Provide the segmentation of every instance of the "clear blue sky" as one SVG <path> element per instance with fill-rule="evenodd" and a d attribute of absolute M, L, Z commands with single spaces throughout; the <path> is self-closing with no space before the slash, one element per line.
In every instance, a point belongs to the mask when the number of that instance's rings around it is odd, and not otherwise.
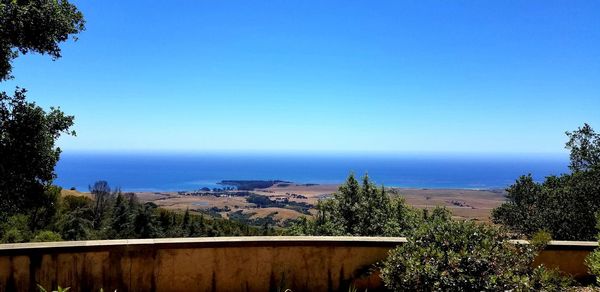
<path fill-rule="evenodd" d="M 15 61 L 14 80 L 1 84 L 0 89 L 12 91 L 16 84 L 30 90 L 29 96 L 42 106 L 59 105 L 65 112 L 75 115 L 78 137 L 61 139 L 60 144 L 64 150 L 295 151 L 454 152 L 502 153 L 561 152 L 565 139 L 564 132 L 587 122 L 600 129 L 600 1 L 148 1 L 75 1 L 86 17 L 87 29 L 77 42 L 63 44 L 63 58 L 53 62 L 47 56 L 27 55 Z"/>

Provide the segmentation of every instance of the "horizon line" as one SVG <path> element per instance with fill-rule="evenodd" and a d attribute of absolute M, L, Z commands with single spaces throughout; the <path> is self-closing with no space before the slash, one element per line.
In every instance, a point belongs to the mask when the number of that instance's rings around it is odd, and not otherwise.
<path fill-rule="evenodd" d="M 150 155 L 154 154 L 159 155 L 169 154 L 192 155 L 322 155 L 335 156 L 356 155 L 379 156 L 539 156 L 568 157 L 569 153 L 565 150 L 561 151 L 542 151 L 538 152 L 522 151 L 523 152 L 512 151 L 413 151 L 406 150 L 402 151 L 368 150 L 303 150 L 259 149 L 200 149 L 196 150 L 192 149 L 65 149 L 61 148 L 62 154 L 131 154 Z"/>

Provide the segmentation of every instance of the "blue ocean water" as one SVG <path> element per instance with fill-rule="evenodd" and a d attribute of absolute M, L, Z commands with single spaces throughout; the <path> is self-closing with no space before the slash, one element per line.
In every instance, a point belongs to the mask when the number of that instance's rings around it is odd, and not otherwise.
<path fill-rule="evenodd" d="M 376 183 L 388 186 L 426 188 L 452 188 L 489 189 L 504 188 L 514 182 L 520 175 L 531 173 L 537 181 L 549 175 L 556 175 L 568 172 L 568 155 L 381 155 L 364 155 L 354 154 L 342 155 L 308 154 L 200 154 L 88 153 L 71 153 L 67 152 L 62 154 L 56 170 L 58 176 L 55 183 L 65 188 L 75 187 L 79 190 L 85 190 L 97 180 L 106 180 L 114 187 L 119 187 L 125 191 L 175 191 L 194 190 L 204 187 L 218 187 L 217 182 L 224 180 L 270 180 L 277 179 L 302 183 L 342 183 L 351 171 L 360 176 L 367 172 Z"/>

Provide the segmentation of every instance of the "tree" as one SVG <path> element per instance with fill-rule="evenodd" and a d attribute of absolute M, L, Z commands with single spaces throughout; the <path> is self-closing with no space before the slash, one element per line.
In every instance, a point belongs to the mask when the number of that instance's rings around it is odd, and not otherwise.
<path fill-rule="evenodd" d="M 319 201 L 316 207 L 317 213 L 312 221 L 301 217 L 290 229 L 288 233 L 296 235 L 308 234 L 313 235 L 345 235 L 368 236 L 404 236 L 424 218 L 418 216 L 418 212 L 407 206 L 402 198 L 397 197 L 390 199 L 384 187 L 378 188 L 366 174 L 362 180 L 362 186 L 351 173 L 345 183 L 339 187 L 338 191 L 332 198 Z"/>
<path fill-rule="evenodd" d="M 75 196 L 69 195 L 64 197 L 60 200 L 59 217 L 58 221 L 56 225 L 56 229 L 64 240 L 85 240 L 90 239 L 91 235 L 90 229 L 92 229 L 93 213 L 91 207 L 93 202 L 90 198 L 83 196 Z"/>
<path fill-rule="evenodd" d="M 39 208 L 48 207 L 45 203 L 49 202 L 45 195 L 55 177 L 54 168 L 59 158 L 60 148 L 55 146 L 56 140 L 63 134 L 75 135 L 74 131 L 68 131 L 73 124 L 73 117 L 65 115 L 60 109 L 52 108 L 48 113 L 32 102 L 26 101 L 26 89 L 16 89 L 14 96 L 9 96 L 5 92 L 0 93 L 0 158 L 0 216 L 0 220 L 12 214 L 30 212 Z"/>
<path fill-rule="evenodd" d="M 340 186 L 337 193 L 334 194 L 333 202 L 335 203 L 330 205 L 333 217 L 337 224 L 342 227 L 342 232 L 346 234 L 355 234 L 359 228 L 359 223 L 361 216 L 361 211 L 360 198 L 361 194 L 360 190 L 360 186 L 353 173 L 351 173 L 344 184 Z"/>
<path fill-rule="evenodd" d="M 363 179 L 362 197 L 361 204 L 362 208 L 360 224 L 360 234 L 364 236 L 379 236 L 384 234 L 387 221 L 390 214 L 390 200 L 383 186 L 379 189 L 370 181 L 366 174 Z"/>
<path fill-rule="evenodd" d="M 128 238 L 132 237 L 132 216 L 127 200 L 120 192 L 117 196 L 113 207 L 111 220 L 110 225 L 110 238 Z"/>
<path fill-rule="evenodd" d="M 32 236 L 32 234 L 28 226 L 29 222 L 29 217 L 23 214 L 18 214 L 8 218 L 8 220 L 0 225 L 0 242 L 5 243 L 15 243 L 26 242 L 30 240 Z"/>
<path fill-rule="evenodd" d="M 600 134 L 595 133 L 591 126 L 585 123 L 583 127 L 579 127 L 576 131 L 570 132 L 566 132 L 566 135 L 570 138 L 565 147 L 570 150 L 570 158 L 571 162 L 570 167 L 572 171 L 583 171 L 588 170 L 595 165 L 600 165 Z"/>
<path fill-rule="evenodd" d="M 92 195 L 94 203 L 93 211 L 94 215 L 93 225 L 94 229 L 98 229 L 101 227 L 102 223 L 109 211 L 111 203 L 113 202 L 117 192 L 113 193 L 109 185 L 106 181 L 98 181 L 94 183 L 94 185 L 89 187 L 90 192 Z"/>
<path fill-rule="evenodd" d="M 158 220 L 155 211 L 157 205 L 153 203 L 149 202 L 138 207 L 136 214 L 134 218 L 134 231 L 138 238 L 151 238 L 160 237 L 160 232 Z"/>
<path fill-rule="evenodd" d="M 492 211 L 492 222 L 505 225 L 512 231 L 530 236 L 537 231 L 544 230 L 552 234 L 552 238 L 564 240 L 593 240 L 595 236 L 596 214 L 600 209 L 600 202 L 599 198 L 600 190 L 600 139 L 590 126 L 586 124 L 573 133 L 567 132 L 569 139 L 565 146 L 572 151 L 570 152 L 572 173 L 547 177 L 543 183 L 538 183 L 534 181 L 531 175 L 521 177 L 511 186 L 507 190 L 507 202 Z"/>
<path fill-rule="evenodd" d="M 545 208 L 543 196 L 543 190 L 542 186 L 534 181 L 531 175 L 522 176 L 512 185 L 507 190 L 507 202 L 492 211 L 493 222 L 507 226 L 513 231 L 524 234 L 532 234 L 537 231 L 543 229 L 543 225 L 545 220 Z"/>
<path fill-rule="evenodd" d="M 85 24 L 82 13 L 72 4 L 65 0 L 0 0 L 0 81 L 11 78 L 12 60 L 22 54 L 26 54 L 30 52 L 50 55 L 54 60 L 61 57 L 60 43 L 68 40 L 70 36 L 74 36 L 85 29 Z"/>

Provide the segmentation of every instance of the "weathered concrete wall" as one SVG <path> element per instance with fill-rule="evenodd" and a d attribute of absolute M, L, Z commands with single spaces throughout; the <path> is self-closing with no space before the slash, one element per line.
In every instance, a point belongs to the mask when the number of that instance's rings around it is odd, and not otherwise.
<path fill-rule="evenodd" d="M 290 288 L 294 291 L 332 291 L 343 290 L 352 280 L 356 286 L 367 288 L 371 291 L 382 285 L 377 275 L 368 273 L 373 264 L 385 258 L 390 249 L 405 242 L 404 238 L 313 237 L 312 237 L 236 237 L 232 238 L 197 238 L 142 240 L 123 240 L 17 244 L 0 245 L 0 291 L 33 291 L 38 283 L 47 288 L 58 286 L 71 287 L 71 291 L 93 291 L 103 287 L 105 291 L 203 291 L 275 291 L 279 288 Z M 558 267 L 577 276 L 585 275 L 587 271 L 582 260 L 597 244 L 593 243 L 552 242 L 537 260 L 551 267 Z"/>
<path fill-rule="evenodd" d="M 380 284 L 377 276 L 361 278 L 362 272 L 366 272 L 372 264 L 386 257 L 388 250 L 404 240 L 399 238 L 255 237 L 238 237 L 234 238 L 211 238 L 93 241 L 0 245 L 0 291 L 23 291 L 34 290 L 37 282 L 47 288 L 59 285 L 71 287 L 71 291 L 97 291 L 101 286 L 106 291 L 201 291 L 275 291 L 279 288 L 290 288 L 294 291 L 335 291 L 348 284 L 351 279 L 360 278 L 359 285 L 374 287 Z"/>
<path fill-rule="evenodd" d="M 556 268 L 577 278 L 584 278 L 589 276 L 588 269 L 585 263 L 585 259 L 589 253 L 598 247 L 598 242 L 569 241 L 552 241 L 546 248 L 546 249 L 539 254 L 534 262 L 534 265 L 544 264 L 547 267 Z"/>

